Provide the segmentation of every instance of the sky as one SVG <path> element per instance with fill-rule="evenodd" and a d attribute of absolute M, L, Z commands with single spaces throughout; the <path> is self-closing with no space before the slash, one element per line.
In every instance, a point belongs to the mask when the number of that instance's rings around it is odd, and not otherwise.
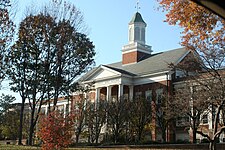
<path fill-rule="evenodd" d="M 84 14 L 84 20 L 88 27 L 88 36 L 95 46 L 96 56 L 95 55 L 96 66 L 103 64 L 108 64 L 121 61 L 122 57 L 122 51 L 121 53 L 122 46 L 128 44 L 128 24 L 132 17 L 137 11 L 136 7 L 137 0 L 69 0 Z M 165 11 L 164 13 L 160 10 L 158 10 L 158 5 L 157 0 L 139 0 L 139 5 L 140 9 L 138 10 L 141 14 L 144 20 L 147 24 L 146 35 L 146 44 L 152 46 L 153 52 L 154 53 L 165 51 L 173 49 L 180 48 L 179 41 L 180 43 L 181 29 L 177 26 L 171 26 L 164 22 L 165 18 Z M 31 6 L 36 7 L 40 7 L 46 4 L 47 0 L 17 0 L 17 9 L 16 13 L 15 20 L 17 24 L 25 17 L 25 13 L 27 9 Z M 2 92 L 6 94 L 11 93 L 5 84 L 4 84 Z M 16 98 L 19 99 L 19 95 L 17 93 Z"/>

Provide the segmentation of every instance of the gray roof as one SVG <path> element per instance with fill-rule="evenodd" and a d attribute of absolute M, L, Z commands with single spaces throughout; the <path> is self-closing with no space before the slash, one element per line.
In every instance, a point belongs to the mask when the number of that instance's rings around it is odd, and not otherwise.
<path fill-rule="evenodd" d="M 172 69 L 170 67 L 169 69 L 169 64 L 173 63 L 174 64 L 178 63 L 179 60 L 180 62 L 183 57 L 190 51 L 185 48 L 181 48 L 179 49 L 178 49 L 162 52 L 150 55 L 151 56 L 139 62 L 132 64 L 122 65 L 122 62 L 119 62 L 111 64 L 105 65 L 105 66 L 115 70 L 115 71 L 122 70 L 123 70 L 123 73 L 128 75 L 135 76 L 149 74 L 165 71 L 168 71 Z"/>
<path fill-rule="evenodd" d="M 146 24 L 143 19 L 140 13 L 138 12 L 136 12 L 132 18 L 132 19 L 129 24 L 137 23 L 137 22 Z"/>
<path fill-rule="evenodd" d="M 190 51 L 185 48 L 182 48 L 178 49 L 162 52 L 150 55 L 149 57 L 143 60 L 133 64 L 122 65 L 122 62 L 119 62 L 106 65 L 101 65 L 103 66 L 121 73 L 122 74 L 132 76 L 137 76 L 150 74 L 157 73 L 165 71 L 170 71 L 172 68 L 169 67 L 169 64 L 174 63 L 172 64 L 176 64 L 184 58 Z M 98 70 L 101 66 L 97 66 L 99 67 L 94 68 L 88 72 L 83 76 L 78 80 L 80 81 L 85 81 L 87 77 L 94 73 L 94 72 Z"/>

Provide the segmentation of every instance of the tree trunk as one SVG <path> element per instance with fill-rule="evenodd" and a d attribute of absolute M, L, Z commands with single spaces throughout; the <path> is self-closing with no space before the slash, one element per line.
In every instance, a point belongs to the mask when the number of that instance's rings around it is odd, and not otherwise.
<path fill-rule="evenodd" d="M 141 141 L 142 136 L 143 128 L 140 127 L 138 133 L 138 143 L 142 142 Z"/>
<path fill-rule="evenodd" d="M 193 121 L 193 125 L 191 126 L 193 126 L 192 130 L 192 134 L 193 138 L 192 143 L 197 143 L 197 140 L 196 133 L 197 135 L 196 130 L 197 132 L 196 123 L 196 119 L 192 119 Z"/>
<path fill-rule="evenodd" d="M 95 139 L 96 139 L 96 145 L 98 142 L 99 136 L 98 132 Z"/>
<path fill-rule="evenodd" d="M 35 108 L 33 108 L 31 114 L 30 125 L 29 134 L 28 145 L 32 145 L 33 144 L 33 140 L 34 126 L 34 114 Z"/>
<path fill-rule="evenodd" d="M 20 113 L 20 119 L 19 132 L 18 145 L 22 145 L 22 139 L 23 125 L 23 118 L 24 114 L 23 116 L 24 112 L 25 98 L 26 97 L 22 97 L 22 103 Z"/>
<path fill-rule="evenodd" d="M 119 136 L 118 131 L 116 128 L 114 136 L 114 143 L 116 144 L 118 141 L 118 134 Z"/>
<path fill-rule="evenodd" d="M 30 123 L 29 135 L 28 144 L 29 145 L 31 146 L 33 143 L 33 138 L 34 128 L 33 123 Z"/>
<path fill-rule="evenodd" d="M 191 142 L 195 144 L 196 143 L 197 143 L 196 130 L 198 129 L 194 128 L 193 129 L 193 133 L 192 131 L 193 137 L 193 141 Z"/>
<path fill-rule="evenodd" d="M 211 140 L 209 146 L 209 150 L 216 150 L 216 140 Z"/>
<path fill-rule="evenodd" d="M 76 134 L 76 144 L 78 144 L 79 140 L 79 134 Z"/>
<path fill-rule="evenodd" d="M 164 130 L 166 129 L 162 130 L 162 138 L 164 144 L 166 141 L 166 130 Z"/>

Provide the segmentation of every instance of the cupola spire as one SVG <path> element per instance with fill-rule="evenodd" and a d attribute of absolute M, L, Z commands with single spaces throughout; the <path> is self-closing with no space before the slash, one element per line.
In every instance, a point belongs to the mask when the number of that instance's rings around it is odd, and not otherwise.
<path fill-rule="evenodd" d="M 136 11 L 139 12 L 139 10 L 141 7 L 139 5 L 139 0 L 137 0 L 136 6 L 134 7 L 138 10 Z"/>

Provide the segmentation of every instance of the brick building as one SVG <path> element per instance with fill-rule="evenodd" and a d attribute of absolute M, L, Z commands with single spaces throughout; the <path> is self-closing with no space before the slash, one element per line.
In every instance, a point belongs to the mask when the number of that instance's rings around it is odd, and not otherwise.
<path fill-rule="evenodd" d="M 136 11 L 128 26 L 128 44 L 122 47 L 122 61 L 105 65 L 101 65 L 93 69 L 80 78 L 80 82 L 85 85 L 89 85 L 92 84 L 93 88 L 88 94 L 89 100 L 96 102 L 100 100 L 112 101 L 122 97 L 131 100 L 135 99 L 137 97 L 143 97 L 156 103 L 161 103 L 161 98 L 163 94 L 171 95 L 174 91 L 174 87 L 183 83 L 176 79 L 181 78 L 185 75 L 180 71 L 169 67 L 169 64 L 177 65 L 184 62 L 188 57 L 192 57 L 193 53 L 185 48 L 170 50 L 164 52 L 154 53 L 151 46 L 147 45 L 145 39 L 146 34 L 145 34 L 147 25 L 144 21 L 140 13 Z M 167 141 L 191 140 L 190 130 L 187 126 L 187 122 L 190 122 L 189 118 L 182 118 L 176 121 L 174 130 L 167 129 Z M 162 141 L 160 131 L 156 122 L 155 121 L 154 129 L 151 133 L 151 140 L 156 141 Z M 57 104 L 65 113 L 71 109 L 68 105 L 73 105 L 74 101 L 68 104 L 68 100 L 62 99 Z M 43 106 L 43 111 L 47 111 L 47 107 Z M 206 121 L 202 124 L 210 124 L 210 121 Z M 201 140 L 202 136 L 198 136 L 198 139 Z"/>
<path fill-rule="evenodd" d="M 92 101 L 94 102 L 100 99 L 109 101 L 117 99 L 121 97 L 131 100 L 138 96 L 145 97 L 151 101 L 155 101 L 156 103 L 160 103 L 160 97 L 166 93 L 170 94 L 172 91 L 175 78 L 181 77 L 182 75 L 180 72 L 176 71 L 169 67 L 169 64 L 177 64 L 185 60 L 188 55 L 192 55 L 190 51 L 184 48 L 176 49 L 158 53 L 153 53 L 151 46 L 147 45 L 145 41 L 145 33 L 147 24 L 144 21 L 140 13 L 136 12 L 131 20 L 128 26 L 129 38 L 128 44 L 122 47 L 122 61 L 105 65 L 101 65 L 95 68 L 82 77 L 81 80 L 83 84 L 93 84 L 94 89 L 95 90 L 91 91 L 92 95 Z M 153 141 L 161 141 L 161 134 L 157 128 L 157 125 L 155 125 L 155 131 L 152 131 L 151 136 Z M 180 139 L 181 140 L 189 139 L 188 131 L 184 131 L 184 127 L 178 132 L 181 134 L 176 136 L 176 140 Z M 167 141 L 172 141 L 172 131 L 168 137 Z"/>

